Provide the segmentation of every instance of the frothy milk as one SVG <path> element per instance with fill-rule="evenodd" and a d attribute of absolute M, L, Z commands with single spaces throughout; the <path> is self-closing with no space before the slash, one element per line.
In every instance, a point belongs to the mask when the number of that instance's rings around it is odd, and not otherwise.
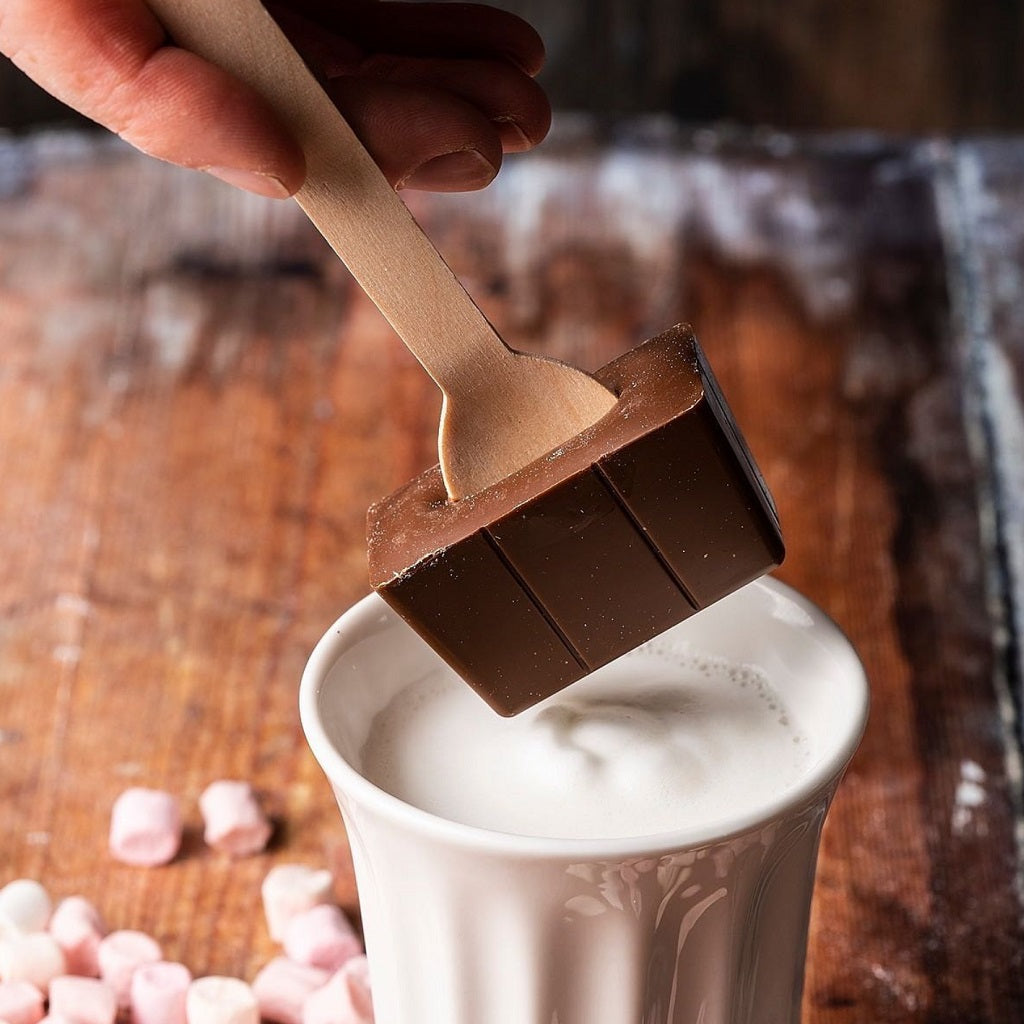
<path fill-rule="evenodd" d="M 370 781 L 408 803 L 449 820 L 505 833 L 556 838 L 616 838 L 649 835 L 740 816 L 777 798 L 806 773 L 814 757 L 811 745 L 764 670 L 696 652 L 685 642 L 660 639 L 651 642 L 511 720 L 496 716 L 450 669 L 438 668 L 403 688 L 374 719 L 357 767 Z"/>

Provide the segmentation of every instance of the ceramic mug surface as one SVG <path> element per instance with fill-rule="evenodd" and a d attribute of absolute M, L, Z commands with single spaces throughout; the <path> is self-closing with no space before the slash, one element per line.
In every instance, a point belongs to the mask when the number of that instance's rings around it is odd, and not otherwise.
<path fill-rule="evenodd" d="M 375 594 L 358 603 L 329 629 L 310 657 L 301 685 L 300 710 L 307 739 L 335 792 L 350 839 L 379 1024 L 795 1024 L 799 1019 L 808 921 L 819 838 L 830 801 L 863 732 L 869 693 L 862 667 L 847 639 L 821 611 L 795 591 L 767 577 L 748 586 L 664 634 L 720 658 L 763 668 L 812 740 L 813 758 L 799 780 L 752 809 L 651 836 L 611 839 L 565 839 L 510 835 L 449 821 L 410 806 L 360 775 L 360 758 L 372 721 L 408 683 L 440 660 Z"/>

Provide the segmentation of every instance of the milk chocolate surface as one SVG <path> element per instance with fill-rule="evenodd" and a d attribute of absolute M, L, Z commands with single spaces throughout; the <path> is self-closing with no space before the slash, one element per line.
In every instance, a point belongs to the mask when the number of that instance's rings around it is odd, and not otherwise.
<path fill-rule="evenodd" d="M 437 465 L 370 508 L 368 515 L 370 583 L 497 712 L 508 716 L 529 707 L 778 565 L 785 554 L 774 506 L 690 328 L 677 326 L 606 365 L 595 376 L 620 396 L 609 415 L 556 450 L 478 494 L 449 503 Z"/>

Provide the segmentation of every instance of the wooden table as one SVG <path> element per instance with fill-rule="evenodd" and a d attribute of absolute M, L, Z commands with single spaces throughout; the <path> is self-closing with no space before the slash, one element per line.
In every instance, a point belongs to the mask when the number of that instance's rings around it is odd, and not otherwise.
<path fill-rule="evenodd" d="M 0 143 L 0 882 L 34 875 L 59 896 L 81 891 L 97 901 L 112 926 L 148 929 L 195 971 L 251 975 L 273 953 L 258 910 L 259 881 L 275 861 L 332 866 L 341 902 L 356 906 L 346 842 L 327 786 L 304 744 L 296 714 L 296 684 L 309 648 L 337 614 L 365 591 L 364 507 L 432 462 L 438 403 L 433 387 L 292 204 L 258 200 L 93 137 L 67 134 Z M 603 131 L 566 119 L 538 154 L 510 161 L 495 185 L 477 196 L 408 197 L 416 213 L 510 343 L 594 367 L 678 319 L 694 322 L 779 504 L 790 553 L 779 575 L 825 607 L 854 639 L 874 683 L 872 722 L 826 827 L 812 929 L 805 1018 L 812 1022 L 1012 1023 L 1023 1019 L 1021 683 L 1024 672 L 1024 142 L 906 143 L 679 132 L 656 121 Z M 168 788 L 181 796 L 189 827 L 181 857 L 161 870 L 121 867 L 106 856 L 107 813 L 116 794 L 133 783 Z M 232 865 L 202 847 L 195 798 L 216 777 L 253 780 L 279 824 L 268 854 Z"/>

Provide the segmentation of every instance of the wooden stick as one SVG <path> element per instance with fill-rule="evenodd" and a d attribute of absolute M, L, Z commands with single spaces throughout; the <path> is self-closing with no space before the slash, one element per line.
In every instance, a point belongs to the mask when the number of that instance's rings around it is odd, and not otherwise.
<path fill-rule="evenodd" d="M 442 391 L 444 398 L 438 445 L 440 462 L 449 497 L 455 500 L 491 485 L 595 423 L 614 405 L 615 396 L 581 371 L 558 362 L 513 352 L 500 338 L 460 284 L 273 19 L 258 0 L 146 0 L 176 42 L 243 79 L 268 100 L 305 151 L 308 177 L 295 198 Z"/>

